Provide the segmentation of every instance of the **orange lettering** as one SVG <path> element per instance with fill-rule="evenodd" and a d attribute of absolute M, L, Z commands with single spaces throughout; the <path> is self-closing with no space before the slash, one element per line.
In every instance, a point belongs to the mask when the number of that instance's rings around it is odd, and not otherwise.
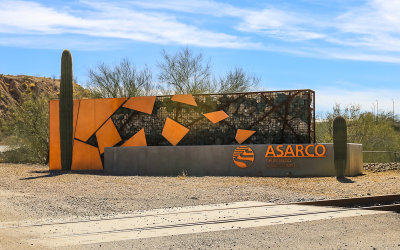
<path fill-rule="evenodd" d="M 304 147 L 303 145 L 296 145 L 296 157 L 300 157 L 300 152 L 301 154 L 301 156 L 304 157 L 304 151 L 303 153 Z"/>
<path fill-rule="evenodd" d="M 273 145 L 269 145 L 267 151 L 265 155 L 265 157 L 269 157 L 269 154 L 272 154 L 272 157 L 276 157 L 274 150 L 272 146 Z"/>
<path fill-rule="evenodd" d="M 314 145 L 307 145 L 305 149 L 305 154 L 310 157 L 315 157 L 315 155 L 314 154 L 310 154 L 308 149 L 311 147 L 314 147 Z"/>
<path fill-rule="evenodd" d="M 283 145 L 279 145 L 276 147 L 277 151 L 281 154 L 275 155 L 278 157 L 283 157 L 284 155 L 284 154 L 283 150 L 280 149 L 284 146 Z"/>
<path fill-rule="evenodd" d="M 321 157 L 325 156 L 326 150 L 325 146 L 320 144 L 315 147 L 315 152 L 316 156 Z M 322 153 L 320 153 L 322 154 L 318 153 L 318 148 L 321 147 L 322 149 Z"/>
<path fill-rule="evenodd" d="M 289 152 L 293 158 L 295 155 L 293 151 L 292 145 L 288 145 L 286 149 L 284 157 L 288 157 Z"/>

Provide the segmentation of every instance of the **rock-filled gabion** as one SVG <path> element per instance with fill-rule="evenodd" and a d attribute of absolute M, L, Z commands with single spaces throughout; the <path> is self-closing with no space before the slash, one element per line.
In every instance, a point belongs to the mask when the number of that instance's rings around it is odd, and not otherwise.
<path fill-rule="evenodd" d="M 162 136 L 162 130 L 167 116 L 187 128 L 191 131 L 180 141 L 178 145 L 223 145 L 236 144 L 235 137 L 237 129 L 249 129 L 257 132 L 249 139 L 248 143 L 255 144 L 279 144 L 310 143 L 315 142 L 314 131 L 315 112 L 313 108 L 314 102 L 314 92 L 310 90 L 295 90 L 291 91 L 279 91 L 246 93 L 199 95 L 193 95 L 198 107 L 196 107 L 171 101 L 171 96 L 157 96 L 152 115 L 125 108 L 120 108 L 111 117 L 122 139 L 127 140 L 144 127 L 148 146 L 157 146 L 170 145 Z M 202 114 L 222 110 L 230 117 L 214 125 Z"/>
<path fill-rule="evenodd" d="M 381 172 L 393 170 L 400 170 L 400 163 L 396 162 L 388 162 L 386 163 L 365 163 L 363 164 L 364 170 L 366 170 L 376 172 Z"/>

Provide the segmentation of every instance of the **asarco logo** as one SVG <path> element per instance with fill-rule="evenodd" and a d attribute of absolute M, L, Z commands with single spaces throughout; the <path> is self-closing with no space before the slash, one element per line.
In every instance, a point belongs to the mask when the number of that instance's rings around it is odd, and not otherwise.
<path fill-rule="evenodd" d="M 268 146 L 265 156 L 265 158 L 274 157 L 296 157 L 294 158 L 303 157 L 326 157 L 326 148 L 324 145 L 320 144 L 314 144 L 302 145 L 298 144 L 296 145 L 292 145 L 288 144 L 290 145 L 278 145 L 274 147 L 271 145 Z"/>
<path fill-rule="evenodd" d="M 233 161 L 235 164 L 237 166 L 241 168 L 246 168 L 250 166 L 254 161 L 254 153 L 252 149 L 250 147 L 246 146 L 238 146 L 233 153 Z"/>

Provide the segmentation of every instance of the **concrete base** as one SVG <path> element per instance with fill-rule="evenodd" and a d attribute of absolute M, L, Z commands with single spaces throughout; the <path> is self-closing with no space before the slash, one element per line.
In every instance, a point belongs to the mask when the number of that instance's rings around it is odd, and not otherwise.
<path fill-rule="evenodd" d="M 323 144 L 326 148 L 326 157 L 318 158 L 296 157 L 278 158 L 274 161 L 265 158 L 268 145 L 245 145 L 252 149 L 254 153 L 254 161 L 248 168 L 241 168 L 235 165 L 233 161 L 233 153 L 238 145 L 187 146 L 163 146 L 141 147 L 113 147 L 105 148 L 104 169 L 105 173 L 120 175 L 163 176 L 177 176 L 184 172 L 188 175 L 195 176 L 334 176 L 333 144 Z M 346 176 L 352 176 L 362 174 L 362 144 L 349 144 L 348 145 L 348 165 L 346 171 Z"/>

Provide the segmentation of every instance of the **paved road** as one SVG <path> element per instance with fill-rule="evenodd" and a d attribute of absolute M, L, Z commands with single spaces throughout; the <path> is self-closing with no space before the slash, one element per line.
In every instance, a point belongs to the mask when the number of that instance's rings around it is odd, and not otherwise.
<path fill-rule="evenodd" d="M 0 224 L 0 234 L 8 235 L 19 239 L 29 246 L 34 246 L 77 248 L 99 248 L 104 245 L 108 248 L 184 248 L 257 248 L 274 247 L 307 248 L 311 246 L 342 248 L 383 246 L 388 247 L 400 247 L 400 215 L 388 212 L 341 208 L 292 205 L 278 205 L 270 203 L 248 201 L 225 204 L 207 205 L 142 211 L 138 211 L 128 215 L 122 215 L 104 218 L 51 220 L 43 221 L 7 222 Z M 387 227 L 386 231 L 391 240 L 381 241 L 385 236 L 375 240 L 366 234 L 365 239 L 357 231 L 373 226 L 369 233 L 382 234 L 381 223 L 377 226 L 374 220 L 384 220 L 385 217 L 392 218 L 392 223 L 397 221 L 397 227 Z M 363 224 L 368 225 L 361 228 L 348 230 Z M 282 231 L 280 235 L 276 235 L 278 231 Z M 314 227 L 315 231 L 309 231 Z"/>

